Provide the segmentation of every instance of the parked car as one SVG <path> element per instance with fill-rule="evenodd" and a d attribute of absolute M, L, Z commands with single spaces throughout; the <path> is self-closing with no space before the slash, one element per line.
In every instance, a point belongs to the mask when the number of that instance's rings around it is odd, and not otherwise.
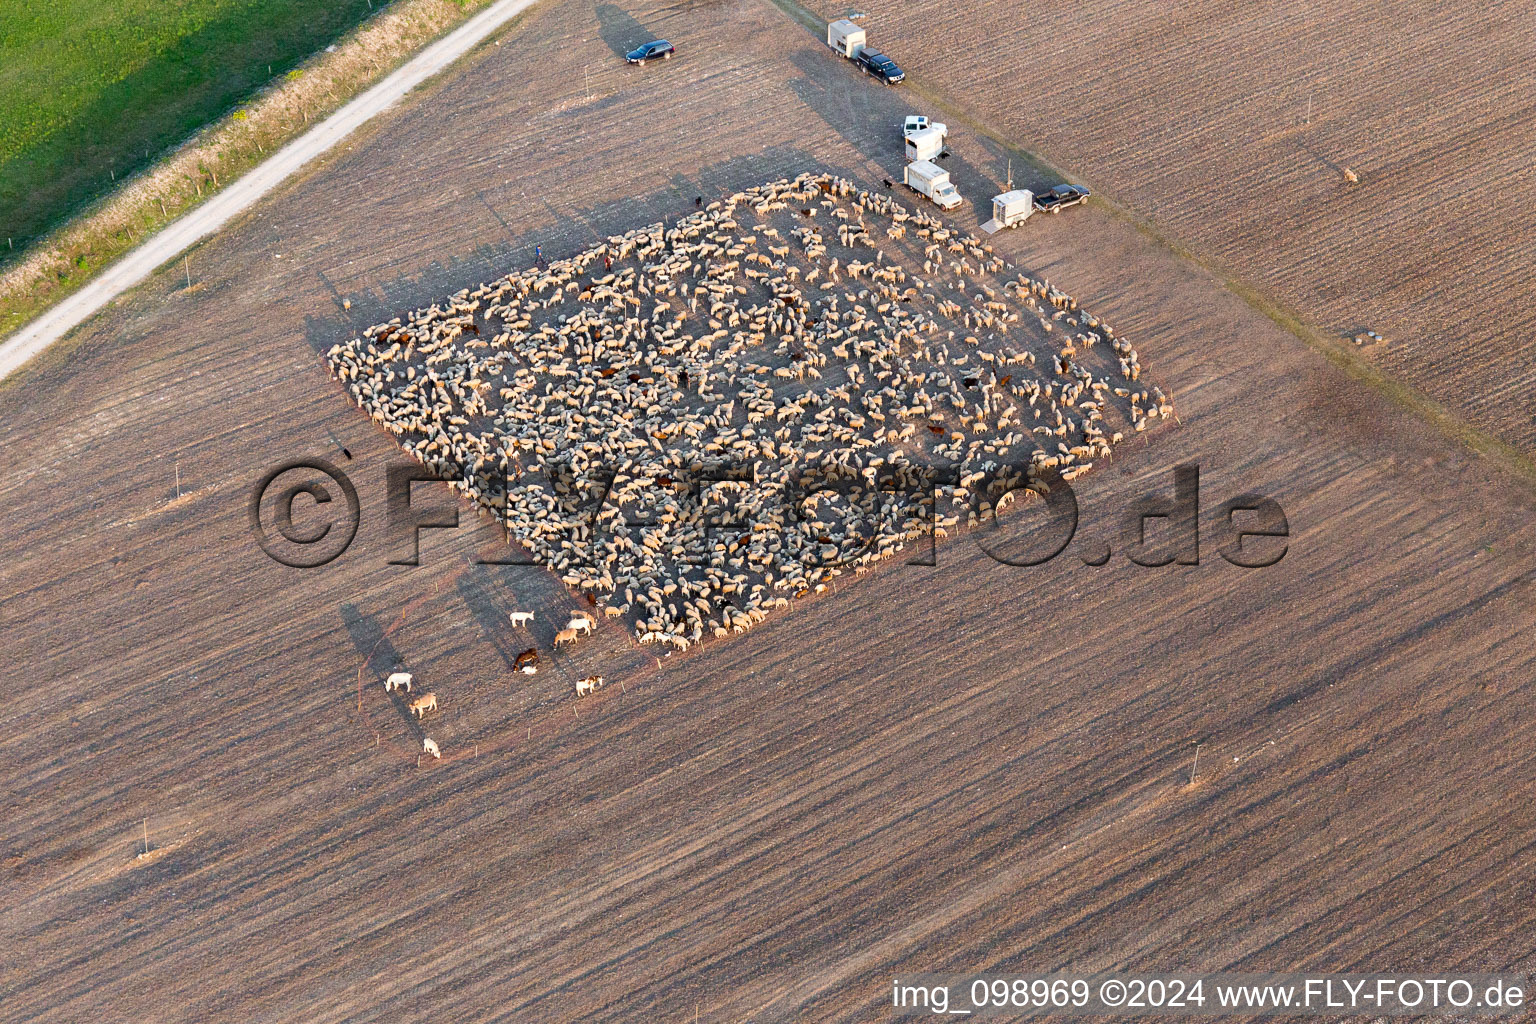
<path fill-rule="evenodd" d="M 674 45 L 665 40 L 657 40 L 645 44 L 626 54 L 625 59 L 629 63 L 643 66 L 647 60 L 656 59 L 670 59 L 675 51 Z"/>
<path fill-rule="evenodd" d="M 1034 197 L 1035 210 L 1042 212 L 1058 212 L 1063 209 L 1086 202 L 1090 195 L 1090 190 L 1083 186 L 1063 184 Z"/>
<path fill-rule="evenodd" d="M 941 122 L 934 122 L 924 115 L 908 115 L 903 124 L 903 136 L 909 138 L 915 134 L 931 127 L 937 129 L 947 136 L 947 125 Z"/>
<path fill-rule="evenodd" d="M 858 52 L 854 59 L 857 64 L 867 72 L 874 75 L 887 84 L 896 84 L 904 79 L 904 74 L 893 60 L 880 52 L 866 47 Z"/>

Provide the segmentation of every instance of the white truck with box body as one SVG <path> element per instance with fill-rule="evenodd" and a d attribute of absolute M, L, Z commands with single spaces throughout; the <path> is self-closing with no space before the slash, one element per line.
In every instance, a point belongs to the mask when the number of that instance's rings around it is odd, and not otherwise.
<path fill-rule="evenodd" d="M 844 19 L 829 23 L 827 29 L 827 44 L 845 58 L 853 60 L 865 46 L 867 39 L 865 30 L 851 20 Z"/>
<path fill-rule="evenodd" d="M 990 234 L 1002 228 L 1011 227 L 1026 220 L 1035 210 L 1034 194 L 1026 189 L 1016 189 L 994 196 L 992 210 L 993 218 L 979 227 Z"/>
<path fill-rule="evenodd" d="M 962 199 L 951 183 L 948 172 L 931 161 L 922 160 L 907 164 L 903 173 L 903 183 L 929 198 L 943 209 L 949 210 L 961 204 Z"/>
<path fill-rule="evenodd" d="M 906 158 L 908 162 L 923 161 L 933 161 L 945 152 L 947 139 L 945 125 L 935 124 L 907 135 L 905 140 Z"/>

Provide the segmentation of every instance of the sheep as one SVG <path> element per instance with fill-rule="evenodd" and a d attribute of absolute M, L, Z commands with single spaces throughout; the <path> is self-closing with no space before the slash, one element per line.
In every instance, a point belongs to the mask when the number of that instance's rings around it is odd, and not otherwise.
<path fill-rule="evenodd" d="M 438 745 L 431 737 L 423 737 L 423 753 L 429 755 L 435 759 L 441 759 L 441 753 Z"/>

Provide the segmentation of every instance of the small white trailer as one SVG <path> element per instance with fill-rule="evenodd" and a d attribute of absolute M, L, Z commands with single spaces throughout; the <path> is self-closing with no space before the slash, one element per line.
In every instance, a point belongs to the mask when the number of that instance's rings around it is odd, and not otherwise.
<path fill-rule="evenodd" d="M 861 50 L 865 48 L 867 37 L 864 29 L 851 20 L 844 19 L 829 23 L 827 29 L 827 45 L 849 60 L 856 57 Z"/>
<path fill-rule="evenodd" d="M 1034 211 L 1034 194 L 1026 189 L 1017 189 L 995 196 L 993 200 L 993 214 L 992 219 L 981 225 L 981 229 L 990 234 L 1002 228 L 1011 227 L 1027 219 Z"/>
<path fill-rule="evenodd" d="M 911 162 L 935 159 L 945 151 L 946 143 L 946 128 L 941 124 L 935 124 L 907 135 L 905 145 L 907 162 Z"/>
<path fill-rule="evenodd" d="M 907 164 L 903 172 L 903 181 L 908 187 L 929 198 L 943 209 L 948 210 L 960 205 L 962 199 L 951 182 L 947 171 L 930 161 L 925 160 Z"/>

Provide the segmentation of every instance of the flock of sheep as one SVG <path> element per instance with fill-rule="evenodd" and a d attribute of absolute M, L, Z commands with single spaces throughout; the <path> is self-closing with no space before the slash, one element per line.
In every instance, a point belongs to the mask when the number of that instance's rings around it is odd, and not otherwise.
<path fill-rule="evenodd" d="M 499 517 L 534 557 L 611 616 L 627 616 L 638 639 L 683 649 L 709 635 L 726 636 L 925 535 L 996 513 L 1015 493 L 1054 473 L 1070 480 L 1173 406 L 1160 389 L 1147 383 L 1132 345 L 1050 283 L 1017 272 L 977 238 L 947 227 L 938 218 L 832 176 L 807 174 L 736 193 L 675 222 L 636 229 L 563 261 L 515 272 L 364 332 L 329 351 L 329 366 L 361 408 L 396 436 L 406 451 Z M 908 487 L 927 466 L 953 471 L 942 510 Z"/>

